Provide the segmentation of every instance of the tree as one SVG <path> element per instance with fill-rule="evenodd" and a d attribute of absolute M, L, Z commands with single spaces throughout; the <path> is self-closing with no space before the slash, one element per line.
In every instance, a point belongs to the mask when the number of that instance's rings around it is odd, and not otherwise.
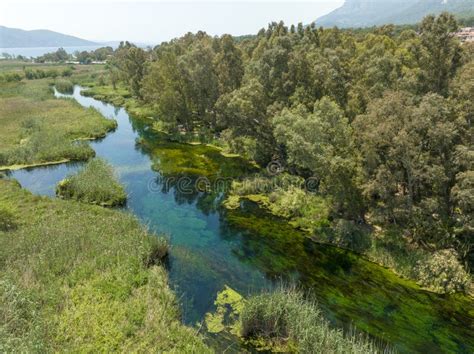
<path fill-rule="evenodd" d="M 216 104 L 218 123 L 220 129 L 231 129 L 233 137 L 250 137 L 254 139 L 257 145 L 257 154 L 254 158 L 259 162 L 265 164 L 270 160 L 275 147 L 272 130 L 266 113 L 268 102 L 263 85 L 260 84 L 258 80 L 252 79 L 246 83 L 239 89 L 225 95 L 221 96 Z"/>
<path fill-rule="evenodd" d="M 221 50 L 217 55 L 215 59 L 215 70 L 218 78 L 219 94 L 222 95 L 230 92 L 240 87 L 244 71 L 242 56 L 241 51 L 234 44 L 233 38 L 229 35 L 224 35 L 221 39 Z"/>
<path fill-rule="evenodd" d="M 189 131 L 192 127 L 192 109 L 189 97 L 189 93 L 188 80 L 185 78 L 186 74 L 182 72 L 182 67 L 179 65 L 177 56 L 171 51 L 167 51 L 161 54 L 160 59 L 151 64 L 149 71 L 143 81 L 144 100 L 149 103 L 155 106 L 159 113 L 160 119 L 168 124 L 172 129 L 176 129 L 178 124 L 183 124 Z"/>
<path fill-rule="evenodd" d="M 126 81 L 129 83 L 132 94 L 138 98 L 142 98 L 142 93 L 140 92 L 141 84 L 145 71 L 145 64 L 147 59 L 146 52 L 142 49 L 135 46 L 127 42 L 122 42 L 117 50 L 117 52 L 113 64 L 120 69 Z"/>
<path fill-rule="evenodd" d="M 367 114 L 358 116 L 354 124 L 364 162 L 365 178 L 364 191 L 376 213 L 387 221 L 403 225 L 409 228 L 414 239 L 424 244 L 433 243 L 439 245 L 450 242 L 450 226 L 452 222 L 451 214 L 453 209 L 450 194 L 460 167 L 455 158 L 456 150 L 461 140 L 460 132 L 463 128 L 456 116 L 448 100 L 436 94 L 429 94 L 423 97 L 419 105 L 411 94 L 400 92 L 387 92 L 383 98 L 372 101 L 368 107 Z"/>
<path fill-rule="evenodd" d="M 213 108 L 218 96 L 218 86 L 217 77 L 214 71 L 213 63 L 214 55 L 212 48 L 200 41 L 193 45 L 191 50 L 187 51 L 180 59 L 181 72 L 185 74 L 186 83 L 189 94 L 189 101 L 193 113 L 199 121 L 204 123 L 208 126 L 214 126 L 213 115 Z"/>
<path fill-rule="evenodd" d="M 453 15 L 447 13 L 443 13 L 437 17 L 431 16 L 425 17 L 421 24 L 420 31 L 421 43 L 424 50 L 420 59 L 420 68 L 423 69 L 421 79 L 424 84 L 426 92 L 435 92 L 442 95 L 448 95 L 449 80 L 455 75 L 456 71 L 460 65 L 460 49 L 459 42 L 453 35 L 459 27 Z"/>
<path fill-rule="evenodd" d="M 308 111 L 306 107 L 300 105 L 291 109 L 285 109 L 274 118 L 275 134 L 277 141 L 285 146 L 288 154 L 288 162 L 300 168 L 308 170 L 321 181 L 321 191 L 334 198 L 336 212 L 345 213 L 351 217 L 358 218 L 363 217 L 363 210 L 360 194 L 357 185 L 358 172 L 357 155 L 355 151 L 352 136 L 352 130 L 347 119 L 342 111 L 335 102 L 326 97 L 324 97 L 315 103 L 313 112 Z"/>

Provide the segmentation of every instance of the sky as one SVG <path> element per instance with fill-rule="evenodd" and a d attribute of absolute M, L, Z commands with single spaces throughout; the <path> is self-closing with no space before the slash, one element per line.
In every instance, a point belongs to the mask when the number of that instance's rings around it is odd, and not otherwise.
<path fill-rule="evenodd" d="M 203 1 L 199 0 L 175 1 L 151 0 L 147 1 L 105 0 L 86 1 L 68 0 L 30 1 L 20 0 L 0 0 L 0 25 L 28 30 L 37 29 L 47 29 L 95 41 L 111 41 L 126 40 L 148 44 L 157 44 L 180 36 L 188 32 L 203 30 L 212 35 L 220 35 L 227 33 L 234 35 L 254 34 L 271 22 L 283 20 L 287 24 L 308 23 L 342 5 L 345 0 L 318 0 L 278 1 L 264 0 L 256 1 L 242 0 L 238 1 L 224 0 Z"/>

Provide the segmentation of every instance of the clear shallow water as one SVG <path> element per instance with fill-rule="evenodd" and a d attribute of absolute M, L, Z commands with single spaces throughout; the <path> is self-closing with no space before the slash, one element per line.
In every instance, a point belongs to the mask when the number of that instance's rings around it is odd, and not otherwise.
<path fill-rule="evenodd" d="M 170 165 L 187 166 L 197 160 L 196 167 L 210 170 L 214 176 L 232 176 L 232 170 L 238 177 L 246 168 L 241 160 L 218 157 L 215 151 L 202 146 L 195 147 L 165 142 L 148 128 L 147 122 L 130 117 L 124 109 L 80 95 L 80 88 L 76 87 L 72 96 L 82 105 L 95 107 L 106 116 L 117 120 L 119 128 L 102 140 L 90 142 L 96 153 L 113 164 L 130 195 L 126 206 L 155 232 L 169 235 L 172 246 L 169 268 L 170 282 L 182 299 L 185 322 L 193 324 L 203 319 L 205 313 L 213 310 L 215 295 L 227 285 L 245 295 L 269 287 L 280 281 L 295 281 L 312 291 L 333 323 L 347 327 L 354 326 L 388 342 L 402 352 L 474 352 L 474 308 L 472 300 L 458 296 L 440 296 L 420 290 L 412 284 L 401 280 L 386 270 L 362 259 L 351 253 L 327 246 L 317 245 L 283 221 L 267 215 L 250 203 L 245 203 L 239 211 L 227 212 L 218 206 L 223 193 L 205 193 L 176 187 L 176 183 L 168 183 L 164 176 L 187 176 L 189 170 L 170 169 Z M 79 162 L 12 172 L 11 177 L 15 178 L 26 188 L 37 194 L 54 196 L 55 184 L 81 167 Z M 65 96 L 55 92 L 58 97 Z"/>

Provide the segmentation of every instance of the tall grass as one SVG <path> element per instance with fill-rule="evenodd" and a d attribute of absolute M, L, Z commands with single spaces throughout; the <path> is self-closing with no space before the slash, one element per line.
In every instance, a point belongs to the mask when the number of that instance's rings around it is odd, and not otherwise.
<path fill-rule="evenodd" d="M 22 143 L 10 149 L 0 152 L 0 166 L 9 166 L 17 164 L 31 164 L 40 163 L 63 160 L 71 160 L 81 161 L 89 159 L 95 155 L 94 150 L 85 142 L 74 142 L 67 138 L 63 133 L 52 130 L 48 130 L 43 124 L 32 127 L 30 132 L 22 139 Z"/>
<path fill-rule="evenodd" d="M 90 161 L 75 175 L 70 176 L 59 183 L 56 189 L 56 194 L 61 197 L 68 199 L 72 199 L 92 204 L 111 207 L 125 205 L 127 197 L 124 187 L 118 181 L 114 173 L 113 167 L 104 160 L 97 158 Z"/>
<path fill-rule="evenodd" d="M 6 205 L 0 205 L 0 231 L 9 231 L 16 228 L 17 226 L 17 222 L 15 212 L 11 207 L 5 204 Z"/>
<path fill-rule="evenodd" d="M 306 353 L 375 353 L 380 352 L 373 343 L 364 336 L 355 334 L 346 335 L 340 330 L 332 328 L 324 318 L 316 303 L 305 298 L 302 292 L 294 288 L 282 287 L 274 292 L 254 296 L 248 299 L 241 314 L 242 336 L 251 340 L 263 342 L 273 348 L 283 348 L 287 351 Z"/>
<path fill-rule="evenodd" d="M 57 161 L 66 159 L 73 160 L 86 160 L 94 155 L 93 150 L 85 143 L 76 143 L 72 141 L 78 139 L 103 137 L 109 131 L 116 127 L 116 122 L 106 118 L 92 108 L 86 109 L 73 100 L 55 99 L 47 79 L 39 80 L 24 80 L 20 82 L 0 83 L 0 166 L 25 165 Z M 3 67 L 0 62 L 0 72 Z"/>
<path fill-rule="evenodd" d="M 74 89 L 74 87 L 73 83 L 69 80 L 64 79 L 60 79 L 55 82 L 55 86 L 58 91 L 65 94 L 72 93 L 73 93 Z"/>

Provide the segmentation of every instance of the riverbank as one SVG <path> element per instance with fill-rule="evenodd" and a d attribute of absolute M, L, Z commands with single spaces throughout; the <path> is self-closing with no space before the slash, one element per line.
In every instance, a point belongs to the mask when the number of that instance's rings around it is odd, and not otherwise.
<path fill-rule="evenodd" d="M 166 272 L 161 265 L 147 267 L 147 260 L 153 252 L 157 236 L 146 232 L 137 220 L 129 214 L 76 202 L 35 196 L 19 187 L 14 181 L 0 180 L 0 206 L 7 206 L 12 211 L 15 226 L 8 231 L 0 230 L 0 316 L 5 319 L 0 325 L 0 346 L 2 350 L 82 351 L 149 350 L 208 351 L 195 331 L 181 325 L 176 295 L 168 288 Z"/>
<path fill-rule="evenodd" d="M 25 164 L 21 164 L 5 166 L 0 166 L 0 171 L 8 171 L 6 170 L 13 171 L 24 169 L 38 167 L 50 166 L 55 165 L 66 163 L 72 161 L 69 159 L 61 159 L 63 160 L 54 161 L 39 163 Z"/>
<path fill-rule="evenodd" d="M 472 278 L 463 268 L 462 264 L 453 255 L 445 253 L 440 256 L 416 246 L 404 235 L 404 231 L 395 225 L 383 229 L 379 226 L 368 223 L 358 223 L 348 220 L 334 218 L 331 214 L 330 201 L 301 187 L 305 182 L 293 176 L 284 175 L 278 176 L 266 176 L 251 177 L 240 182 L 234 182 L 226 199 L 223 203 L 224 207 L 230 210 L 238 209 L 243 201 L 247 200 L 256 203 L 263 209 L 275 216 L 286 220 L 292 227 L 305 233 L 307 237 L 317 243 L 333 245 L 356 253 L 368 260 L 391 271 L 401 278 L 415 282 L 425 290 L 441 294 L 462 292 L 474 299 L 474 290 Z M 434 257 L 437 261 L 433 262 Z"/>

